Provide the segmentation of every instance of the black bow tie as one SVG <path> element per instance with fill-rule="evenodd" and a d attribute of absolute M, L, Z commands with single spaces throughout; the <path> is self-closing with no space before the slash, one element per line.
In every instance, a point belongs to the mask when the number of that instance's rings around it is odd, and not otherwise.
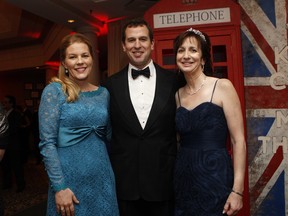
<path fill-rule="evenodd" d="M 132 78 L 135 79 L 140 75 L 142 75 L 148 78 L 150 77 L 150 71 L 149 67 L 146 67 L 146 68 L 142 70 L 138 70 L 132 69 Z"/>

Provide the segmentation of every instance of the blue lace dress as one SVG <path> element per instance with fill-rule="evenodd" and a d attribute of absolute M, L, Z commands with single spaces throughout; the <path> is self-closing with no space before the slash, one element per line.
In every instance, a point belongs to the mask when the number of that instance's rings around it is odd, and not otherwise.
<path fill-rule="evenodd" d="M 227 124 L 222 107 L 212 104 L 214 89 L 212 95 L 210 102 L 204 102 L 192 110 L 188 110 L 181 106 L 177 109 L 176 116 L 176 126 L 180 136 L 180 147 L 175 166 L 175 193 L 176 199 L 175 216 L 223 216 L 222 211 L 229 194 L 233 185 L 233 175 L 232 162 L 226 148 L 227 128 Z"/>
<path fill-rule="evenodd" d="M 75 216 L 119 216 L 115 189 L 115 183 L 114 174 L 112 170 L 106 147 L 105 142 L 111 135 L 109 115 L 108 111 L 109 99 L 109 93 L 104 87 L 100 87 L 96 90 L 91 92 L 81 92 L 78 100 L 72 103 L 68 103 L 59 83 L 54 82 L 46 86 L 42 94 L 39 111 L 40 142 L 39 146 L 48 175 L 50 183 L 48 192 L 47 215 L 50 216 L 57 215 L 55 201 L 55 192 L 65 188 L 69 188 L 73 191 L 80 203 L 75 205 Z"/>

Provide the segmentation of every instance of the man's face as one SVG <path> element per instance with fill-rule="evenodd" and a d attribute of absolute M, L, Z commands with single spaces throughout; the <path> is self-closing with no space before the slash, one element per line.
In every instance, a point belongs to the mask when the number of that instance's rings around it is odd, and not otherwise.
<path fill-rule="evenodd" d="M 154 48 L 154 41 L 151 41 L 147 27 L 143 25 L 143 26 L 132 27 L 128 27 L 125 32 L 126 37 L 124 43 L 122 43 L 123 50 L 125 51 L 128 57 L 131 64 L 136 67 L 140 69 L 142 69 L 150 63 L 151 59 L 151 53 Z"/>
<path fill-rule="evenodd" d="M 10 103 L 9 98 L 7 98 L 5 97 L 3 101 L 3 106 L 6 111 L 10 110 L 12 107 L 12 103 Z"/>

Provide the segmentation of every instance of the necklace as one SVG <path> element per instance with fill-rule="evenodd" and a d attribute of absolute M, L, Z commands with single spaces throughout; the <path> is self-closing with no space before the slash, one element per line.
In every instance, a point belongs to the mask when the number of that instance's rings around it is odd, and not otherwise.
<path fill-rule="evenodd" d="M 189 85 L 187 84 L 188 87 L 190 91 L 189 93 L 186 89 L 186 93 L 190 95 L 194 95 L 195 94 L 204 86 L 206 79 L 206 75 L 204 75 L 204 78 L 199 88 L 194 91 L 193 91 Z"/>

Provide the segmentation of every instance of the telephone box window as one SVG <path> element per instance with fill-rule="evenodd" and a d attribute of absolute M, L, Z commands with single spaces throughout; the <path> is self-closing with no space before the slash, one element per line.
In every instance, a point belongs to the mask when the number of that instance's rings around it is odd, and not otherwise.
<path fill-rule="evenodd" d="M 212 47 L 213 55 L 213 62 L 225 62 L 227 61 L 226 50 L 226 46 L 224 45 L 216 45 L 218 46 L 214 46 Z"/>
<path fill-rule="evenodd" d="M 162 49 L 162 59 L 163 65 L 175 65 L 175 53 L 174 55 L 173 49 Z"/>

